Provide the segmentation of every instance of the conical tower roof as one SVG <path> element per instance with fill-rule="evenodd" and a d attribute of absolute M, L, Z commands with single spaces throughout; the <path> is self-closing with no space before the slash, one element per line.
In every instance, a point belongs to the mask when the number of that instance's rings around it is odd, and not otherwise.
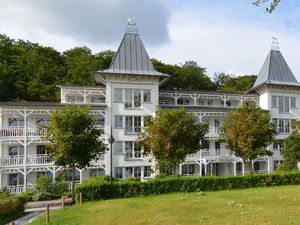
<path fill-rule="evenodd" d="M 96 71 L 96 73 L 104 73 L 125 74 L 140 75 L 163 76 L 170 76 L 156 71 L 150 59 L 141 39 L 137 28 L 134 20 L 129 20 L 127 28 L 124 36 L 114 58 L 108 70 Z"/>
<path fill-rule="evenodd" d="M 265 83 L 286 84 L 291 84 L 295 83 L 296 84 L 298 83 L 294 75 L 285 60 L 283 56 L 279 50 L 270 50 L 270 51 L 258 75 L 255 83 L 252 89 L 252 90 L 261 85 Z"/>

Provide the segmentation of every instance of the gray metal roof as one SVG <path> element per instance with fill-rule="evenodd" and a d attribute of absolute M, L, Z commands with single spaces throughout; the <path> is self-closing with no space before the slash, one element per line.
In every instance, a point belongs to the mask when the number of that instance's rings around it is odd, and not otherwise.
<path fill-rule="evenodd" d="M 285 84 L 292 83 L 298 83 L 295 77 L 289 67 L 284 58 L 279 50 L 270 50 L 270 51 L 258 75 L 255 83 L 252 89 L 262 84 L 267 83 Z"/>
<path fill-rule="evenodd" d="M 131 74 L 137 75 L 166 76 L 171 76 L 156 71 L 151 61 L 143 44 L 137 29 L 135 23 L 128 23 L 128 26 L 126 30 L 125 34 L 114 58 L 108 70 L 96 71 L 96 73 Z"/>

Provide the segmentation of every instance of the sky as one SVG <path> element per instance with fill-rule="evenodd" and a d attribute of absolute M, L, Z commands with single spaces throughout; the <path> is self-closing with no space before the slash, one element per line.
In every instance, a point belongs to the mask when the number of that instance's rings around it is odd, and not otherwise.
<path fill-rule="evenodd" d="M 237 75 L 250 74 L 257 75 L 270 49 L 273 35 L 278 39 L 280 49 L 296 78 L 300 81 L 300 65 L 299 61 L 300 43 L 300 0 L 281 1 L 277 9 L 271 14 L 265 12 L 266 4 L 258 8 L 251 3 L 255 0 L 141 0 L 22 0 L 0 0 L 0 33 L 5 34 L 14 39 L 23 39 L 39 43 L 45 46 L 50 46 L 61 52 L 77 46 L 87 46 L 95 53 L 108 49 L 116 51 L 124 34 L 128 17 L 134 17 L 142 39 L 150 57 L 172 64 L 181 64 L 188 60 L 197 61 L 200 66 L 205 67 L 209 76 L 213 77 L 215 73 L 223 72 Z"/>

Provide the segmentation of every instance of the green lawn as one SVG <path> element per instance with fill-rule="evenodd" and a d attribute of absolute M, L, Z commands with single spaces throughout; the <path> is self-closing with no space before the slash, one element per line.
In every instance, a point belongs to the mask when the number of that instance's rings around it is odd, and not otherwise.
<path fill-rule="evenodd" d="M 163 224 L 168 224 L 172 225 L 179 224 L 215 224 L 219 225 L 228 224 L 252 224 L 261 224 L 265 225 L 272 224 L 300 224 L 300 184 L 293 186 L 287 186 L 238 190 L 234 190 L 200 193 L 178 193 L 144 197 L 87 202 L 81 206 L 77 205 L 63 210 L 58 210 L 50 212 L 50 224 L 71 225 L 94 224 L 120 224 L 124 225 L 139 224 L 152 224 L 156 225 Z M 44 215 L 36 220 L 31 224 L 44 224 Z"/>

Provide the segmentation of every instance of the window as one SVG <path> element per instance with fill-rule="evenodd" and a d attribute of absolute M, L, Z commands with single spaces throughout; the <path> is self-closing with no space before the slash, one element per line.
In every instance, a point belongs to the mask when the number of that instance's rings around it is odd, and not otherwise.
<path fill-rule="evenodd" d="M 125 89 L 125 108 L 131 108 L 133 107 L 132 100 L 133 99 L 132 96 L 132 89 Z"/>
<path fill-rule="evenodd" d="M 114 116 L 115 122 L 114 120 L 115 124 L 115 128 L 123 128 L 123 116 Z"/>
<path fill-rule="evenodd" d="M 202 149 L 209 149 L 210 147 L 209 148 L 210 142 L 207 140 L 203 140 L 202 143 L 202 147 L 201 145 Z"/>
<path fill-rule="evenodd" d="M 144 166 L 144 177 L 150 177 L 151 175 L 151 166 Z"/>
<path fill-rule="evenodd" d="M 141 129 L 141 117 L 139 116 L 125 116 L 125 133 L 138 133 Z"/>
<path fill-rule="evenodd" d="M 192 164 L 186 164 L 182 165 L 182 174 L 187 175 L 195 174 L 194 173 L 194 165 Z"/>
<path fill-rule="evenodd" d="M 15 173 L 13 174 L 8 174 L 8 184 L 9 186 L 22 185 L 24 184 L 24 178 L 23 174 L 19 173 Z"/>
<path fill-rule="evenodd" d="M 74 103 L 72 102 L 77 103 L 83 103 L 84 101 L 84 97 L 82 96 L 67 96 L 67 102 Z"/>
<path fill-rule="evenodd" d="M 9 120 L 9 127 L 22 126 L 24 126 L 24 119 L 14 118 L 12 119 L 11 117 Z"/>
<path fill-rule="evenodd" d="M 220 121 L 218 120 L 216 120 L 214 121 L 215 125 L 215 133 L 219 133 L 220 123 Z"/>
<path fill-rule="evenodd" d="M 94 124 L 96 128 L 104 128 L 105 124 L 105 119 L 103 118 L 95 118 L 95 124 Z"/>
<path fill-rule="evenodd" d="M 70 170 L 64 170 L 63 173 L 63 175 L 66 181 L 72 181 L 72 171 Z M 80 174 L 78 170 L 76 170 L 75 173 L 75 181 L 80 181 Z"/>
<path fill-rule="evenodd" d="M 113 147 L 114 145 L 114 154 L 117 155 L 122 155 L 123 153 L 123 142 L 121 141 L 115 141 Z"/>
<path fill-rule="evenodd" d="M 95 169 L 91 169 L 90 172 L 90 177 L 103 176 L 105 175 L 105 172 L 103 168 L 99 168 Z"/>
<path fill-rule="evenodd" d="M 126 167 L 125 172 L 125 177 L 127 178 L 128 177 L 132 177 L 133 168 L 131 167 Z"/>
<path fill-rule="evenodd" d="M 260 163 L 258 162 L 254 162 L 254 169 L 255 171 L 259 171 L 260 169 Z"/>
<path fill-rule="evenodd" d="M 39 126 L 43 126 L 50 125 L 50 119 L 46 118 L 40 118 L 36 119 L 36 125 Z"/>
<path fill-rule="evenodd" d="M 137 158 L 141 158 L 142 154 L 141 155 L 141 150 L 138 146 L 137 143 L 134 143 L 134 157 Z"/>
<path fill-rule="evenodd" d="M 145 89 L 147 90 L 143 90 L 143 102 L 147 102 L 147 103 L 151 102 L 151 90 L 149 89 Z"/>
<path fill-rule="evenodd" d="M 119 88 L 115 88 L 114 91 L 114 102 L 117 103 L 122 103 L 123 101 L 123 90 Z"/>
<path fill-rule="evenodd" d="M 46 148 L 45 145 L 37 145 L 37 147 L 36 154 L 39 155 L 43 155 L 47 154 Z"/>
<path fill-rule="evenodd" d="M 90 102 L 93 103 L 105 103 L 105 99 L 104 96 L 92 96 Z"/>
<path fill-rule="evenodd" d="M 129 141 L 126 141 L 125 144 L 125 158 L 133 158 L 133 152 L 132 154 L 133 150 L 133 142 Z"/>
<path fill-rule="evenodd" d="M 136 90 L 138 89 L 134 90 L 134 107 L 136 108 L 141 106 L 141 90 Z"/>
<path fill-rule="evenodd" d="M 9 149 L 9 156 L 24 156 L 24 146 L 10 146 Z"/>
<path fill-rule="evenodd" d="M 296 97 L 292 97 L 278 96 L 272 96 L 272 108 L 279 108 L 279 112 L 282 113 L 286 113 L 290 112 L 291 107 L 292 108 L 296 108 Z"/>
<path fill-rule="evenodd" d="M 115 167 L 114 171 L 115 173 L 115 177 L 118 178 L 123 178 L 123 168 L 121 167 Z"/>
<path fill-rule="evenodd" d="M 276 139 L 273 143 L 273 149 L 276 150 L 281 150 L 284 146 L 284 141 L 281 139 L 277 140 Z"/>
<path fill-rule="evenodd" d="M 134 177 L 136 178 L 140 178 L 141 176 L 141 167 L 134 167 Z"/>
<path fill-rule="evenodd" d="M 215 149 L 216 151 L 220 151 L 220 142 L 215 142 Z"/>
<path fill-rule="evenodd" d="M 277 125 L 277 129 L 279 133 L 290 133 L 292 130 L 292 124 L 294 120 L 290 119 L 279 119 L 275 118 L 274 120 L 273 118 L 273 122 Z"/>

